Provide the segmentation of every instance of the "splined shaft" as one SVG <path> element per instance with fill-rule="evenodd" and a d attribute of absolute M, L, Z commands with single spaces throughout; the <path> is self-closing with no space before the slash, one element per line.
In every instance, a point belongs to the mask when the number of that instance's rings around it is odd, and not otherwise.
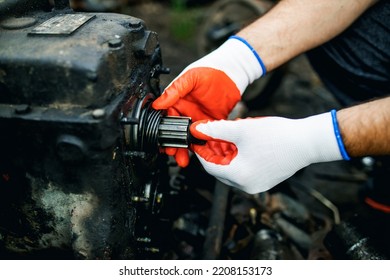
<path fill-rule="evenodd" d="M 165 116 L 161 118 L 158 128 L 158 140 L 160 147 L 188 148 L 192 144 L 204 144 L 204 141 L 195 138 L 191 135 L 189 131 L 189 127 L 191 123 L 191 118 L 187 117 L 171 116 Z"/>
<path fill-rule="evenodd" d="M 151 105 L 153 98 L 147 95 L 144 99 L 140 99 L 126 116 L 126 117 L 121 120 L 125 128 L 126 138 L 126 142 L 130 151 L 139 151 L 149 153 L 159 152 L 159 148 L 173 147 L 171 148 L 189 148 L 191 144 L 204 145 L 206 142 L 193 137 L 190 133 L 189 128 L 192 122 L 190 117 L 178 116 L 167 116 L 166 111 L 153 109 Z"/>

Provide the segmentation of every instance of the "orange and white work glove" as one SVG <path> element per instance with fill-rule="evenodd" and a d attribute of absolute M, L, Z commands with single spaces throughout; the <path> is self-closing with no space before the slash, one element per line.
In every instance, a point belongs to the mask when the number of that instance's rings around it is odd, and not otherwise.
<path fill-rule="evenodd" d="M 162 95 L 153 102 L 153 108 L 157 110 L 167 110 L 168 115 L 178 116 L 179 115 L 191 117 L 193 121 L 204 120 L 214 120 L 227 119 L 229 114 L 240 99 L 246 87 L 256 79 L 265 74 L 265 68 L 260 58 L 253 48 L 243 38 L 236 36 L 232 36 L 220 47 L 209 54 L 191 64 L 182 71 L 180 75 L 171 82 L 164 91 Z M 188 151 L 184 149 L 167 148 L 166 153 L 170 155 L 174 155 L 178 164 L 183 167 L 187 165 L 189 161 Z"/>
<path fill-rule="evenodd" d="M 332 161 L 349 158 L 344 146 L 337 126 L 336 111 L 329 112 L 298 120 L 277 117 L 249 118 L 232 121 L 223 120 L 219 121 L 200 121 L 193 124 L 190 129 L 193 136 L 207 141 L 205 146 L 194 145 L 193 149 L 206 171 L 224 183 L 238 188 L 250 194 L 266 191 L 288 178 L 302 168 L 313 163 Z"/>

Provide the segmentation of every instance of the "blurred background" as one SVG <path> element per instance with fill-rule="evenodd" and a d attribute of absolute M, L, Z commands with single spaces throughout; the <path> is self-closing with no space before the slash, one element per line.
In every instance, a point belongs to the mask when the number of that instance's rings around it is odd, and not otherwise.
<path fill-rule="evenodd" d="M 361 194 L 372 170 L 373 162 L 370 158 L 357 159 L 350 162 L 338 162 L 315 164 L 300 171 L 292 177 L 266 193 L 250 195 L 224 185 L 205 173 L 196 158 L 192 157 L 189 167 L 183 169 L 176 166 L 172 158 L 169 162 L 169 195 L 165 196 L 164 210 L 157 223 L 153 223 L 153 244 L 148 237 L 137 238 L 138 258 L 181 259 L 360 259 L 381 258 L 384 241 L 383 231 L 376 231 L 377 227 L 356 218 L 356 214 L 366 211 L 362 203 Z M 157 33 L 162 55 L 163 65 L 171 70 L 168 74 L 160 76 L 161 91 L 189 64 L 216 48 L 230 36 L 272 8 L 276 1 L 260 0 L 216 0 L 212 1 L 178 0 L 155 1 L 147 0 L 71 0 L 71 6 L 75 11 L 117 13 L 129 15 L 143 20 L 147 28 Z M 321 82 L 303 54 L 252 84 L 244 94 L 242 102 L 236 107 L 230 118 L 273 115 L 291 118 L 300 118 L 341 108 L 339 104 Z"/>

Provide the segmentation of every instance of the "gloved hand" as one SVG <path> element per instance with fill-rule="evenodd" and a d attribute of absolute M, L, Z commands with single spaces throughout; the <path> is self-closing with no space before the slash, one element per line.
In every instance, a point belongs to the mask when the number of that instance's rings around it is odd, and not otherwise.
<path fill-rule="evenodd" d="M 302 168 L 313 163 L 339 160 L 343 158 L 340 146 L 342 142 L 340 135 L 335 129 L 334 120 L 330 112 L 310 117 L 296 120 L 278 117 L 251 118 L 232 121 L 200 121 L 191 125 L 190 129 L 192 134 L 199 139 L 208 140 L 205 146 L 194 145 L 193 149 L 206 171 L 224 183 L 238 188 L 250 194 L 266 191 L 288 178 Z M 346 160 L 349 156 L 345 153 Z"/>
<path fill-rule="evenodd" d="M 205 119 L 212 120 L 227 119 L 228 115 L 241 98 L 241 96 L 248 85 L 265 73 L 265 68 L 260 58 L 257 54 L 246 41 L 239 37 L 233 36 L 217 49 L 204 57 L 191 64 L 174 80 L 167 87 L 161 96 L 154 101 L 152 105 L 155 110 L 167 110 L 168 115 L 181 115 L 191 117 L 193 121 Z M 170 155 L 175 155 L 176 160 L 179 165 L 185 167 L 188 163 L 188 150 L 166 149 L 166 153 Z"/>

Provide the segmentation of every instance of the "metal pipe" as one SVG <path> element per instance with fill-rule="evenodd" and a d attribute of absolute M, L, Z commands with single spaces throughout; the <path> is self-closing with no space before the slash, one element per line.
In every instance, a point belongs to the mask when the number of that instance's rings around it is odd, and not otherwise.
<path fill-rule="evenodd" d="M 223 183 L 217 180 L 215 186 L 213 201 L 211 212 L 210 216 L 209 225 L 206 231 L 206 237 L 203 248 L 203 259 L 210 260 L 214 260 L 219 258 L 221 250 L 224 226 L 225 221 L 229 190 L 229 187 Z"/>

